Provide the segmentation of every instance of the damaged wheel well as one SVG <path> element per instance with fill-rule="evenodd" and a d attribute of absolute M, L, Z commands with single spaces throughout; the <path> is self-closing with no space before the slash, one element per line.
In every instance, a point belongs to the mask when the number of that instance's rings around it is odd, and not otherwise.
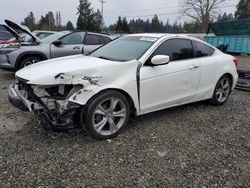
<path fill-rule="evenodd" d="M 135 107 L 134 102 L 129 94 L 123 90 L 119 89 L 111 88 L 113 89 L 106 89 L 101 91 L 95 95 L 90 98 L 87 103 L 87 105 L 96 97 L 99 95 L 100 95 L 108 91 L 116 91 L 124 95 L 128 101 L 130 105 L 131 109 L 131 114 L 134 114 L 136 111 Z"/>

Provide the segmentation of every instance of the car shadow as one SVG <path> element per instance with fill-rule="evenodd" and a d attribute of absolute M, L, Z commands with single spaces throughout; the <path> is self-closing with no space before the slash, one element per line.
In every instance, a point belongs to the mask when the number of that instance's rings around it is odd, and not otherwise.
<path fill-rule="evenodd" d="M 197 109 L 203 109 L 207 107 L 208 106 L 212 106 L 207 101 L 203 101 L 199 102 L 188 104 L 181 106 L 170 108 L 140 116 L 132 116 L 129 121 L 124 131 L 121 132 L 121 140 L 124 134 L 129 135 L 133 132 L 135 128 L 140 130 L 151 126 L 150 122 L 154 122 L 157 124 L 159 120 L 161 120 L 167 117 L 176 117 L 178 118 L 184 115 L 185 115 L 189 116 L 187 112 L 192 113 L 192 110 Z M 82 128 L 78 126 L 78 127 L 74 129 L 61 131 L 56 130 L 58 131 L 45 130 L 40 126 L 37 123 L 33 118 L 30 123 L 31 124 L 36 126 L 32 126 L 31 131 L 37 135 L 39 135 L 47 139 L 51 139 L 64 142 L 64 141 L 80 139 L 84 142 L 90 143 L 94 141 L 94 142 L 97 140 L 92 139 Z M 118 138 L 113 138 L 116 139 Z"/>

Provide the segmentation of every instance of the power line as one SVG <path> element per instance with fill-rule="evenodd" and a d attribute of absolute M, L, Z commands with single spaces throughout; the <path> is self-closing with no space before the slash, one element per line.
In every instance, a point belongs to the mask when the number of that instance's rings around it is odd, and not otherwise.
<path fill-rule="evenodd" d="M 145 17 L 151 17 L 155 15 L 155 14 L 149 14 L 147 15 L 130 15 L 125 17 L 130 18 Z M 176 14 L 177 15 L 182 13 L 178 12 L 171 12 L 169 13 L 165 13 L 157 14 L 159 16 L 174 15 Z M 218 7 L 222 9 L 237 6 L 235 5 L 226 5 L 228 6 Z M 115 17 L 110 16 L 109 17 L 105 17 L 105 19 L 112 19 Z M 157 10 L 159 9 L 154 9 Z"/>

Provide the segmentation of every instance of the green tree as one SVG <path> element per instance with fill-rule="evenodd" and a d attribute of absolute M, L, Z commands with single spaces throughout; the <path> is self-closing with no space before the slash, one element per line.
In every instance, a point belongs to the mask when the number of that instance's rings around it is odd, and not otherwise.
<path fill-rule="evenodd" d="M 36 27 L 35 18 L 33 12 L 30 12 L 27 17 L 25 17 L 23 22 L 20 24 L 25 25 L 32 31 L 36 29 Z"/>
<path fill-rule="evenodd" d="M 158 32 L 159 30 L 160 23 L 157 15 L 155 15 L 152 19 L 151 23 L 152 21 L 151 25 L 152 23 L 152 31 L 154 32 Z"/>
<path fill-rule="evenodd" d="M 39 28 L 43 30 L 55 30 L 56 26 L 55 25 L 55 20 L 53 12 L 49 11 L 45 16 L 46 17 L 42 16 L 41 17 L 41 18 L 39 22 Z"/>
<path fill-rule="evenodd" d="M 122 27 L 123 23 L 122 25 L 122 20 L 121 16 L 119 16 L 117 21 L 115 25 L 115 31 L 118 32 L 122 32 Z"/>
<path fill-rule="evenodd" d="M 250 0 L 240 0 L 237 6 L 237 8 L 235 14 L 235 18 L 239 19 L 243 19 L 250 18 Z"/>
<path fill-rule="evenodd" d="M 226 11 L 223 15 L 219 15 L 217 21 L 225 21 L 234 20 L 234 17 L 232 13 L 227 14 Z"/>
<path fill-rule="evenodd" d="M 87 0 L 79 0 L 79 5 L 77 9 L 78 10 L 77 15 L 79 15 L 77 21 L 77 29 L 83 30 L 96 31 L 100 31 L 101 29 L 101 25 L 99 20 L 97 16 L 99 14 L 95 12 L 94 11 L 92 7 L 91 9 L 91 3 Z"/>
<path fill-rule="evenodd" d="M 70 21 L 68 21 L 66 25 L 66 30 L 73 30 L 74 28 L 73 23 Z"/>
<path fill-rule="evenodd" d="M 130 31 L 130 29 L 126 18 L 125 16 L 122 20 L 121 26 L 121 30 L 125 33 L 129 33 Z"/>
<path fill-rule="evenodd" d="M 102 15 L 99 9 L 98 8 L 96 13 L 95 11 L 95 16 L 97 23 L 97 25 L 101 27 L 103 30 L 104 26 L 104 23 L 102 17 Z"/>

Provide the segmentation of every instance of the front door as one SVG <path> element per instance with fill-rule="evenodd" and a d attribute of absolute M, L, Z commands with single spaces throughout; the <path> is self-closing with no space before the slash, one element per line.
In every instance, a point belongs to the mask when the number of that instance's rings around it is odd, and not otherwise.
<path fill-rule="evenodd" d="M 58 39 L 62 42 L 61 43 L 60 45 L 55 45 L 52 43 L 50 48 L 51 50 L 51 58 L 55 58 L 72 55 L 82 54 L 84 45 L 83 46 L 83 41 L 85 33 L 86 32 L 75 32 Z"/>
<path fill-rule="evenodd" d="M 168 64 L 157 66 L 151 66 L 147 63 L 141 68 L 140 73 L 140 102 L 141 112 L 145 113 L 184 103 L 191 101 L 196 96 L 200 78 L 199 61 L 193 58 L 193 51 L 191 41 L 184 39 L 172 39 L 164 42 L 158 47 L 151 57 L 155 55 L 166 55 L 170 56 L 170 61 Z"/>

